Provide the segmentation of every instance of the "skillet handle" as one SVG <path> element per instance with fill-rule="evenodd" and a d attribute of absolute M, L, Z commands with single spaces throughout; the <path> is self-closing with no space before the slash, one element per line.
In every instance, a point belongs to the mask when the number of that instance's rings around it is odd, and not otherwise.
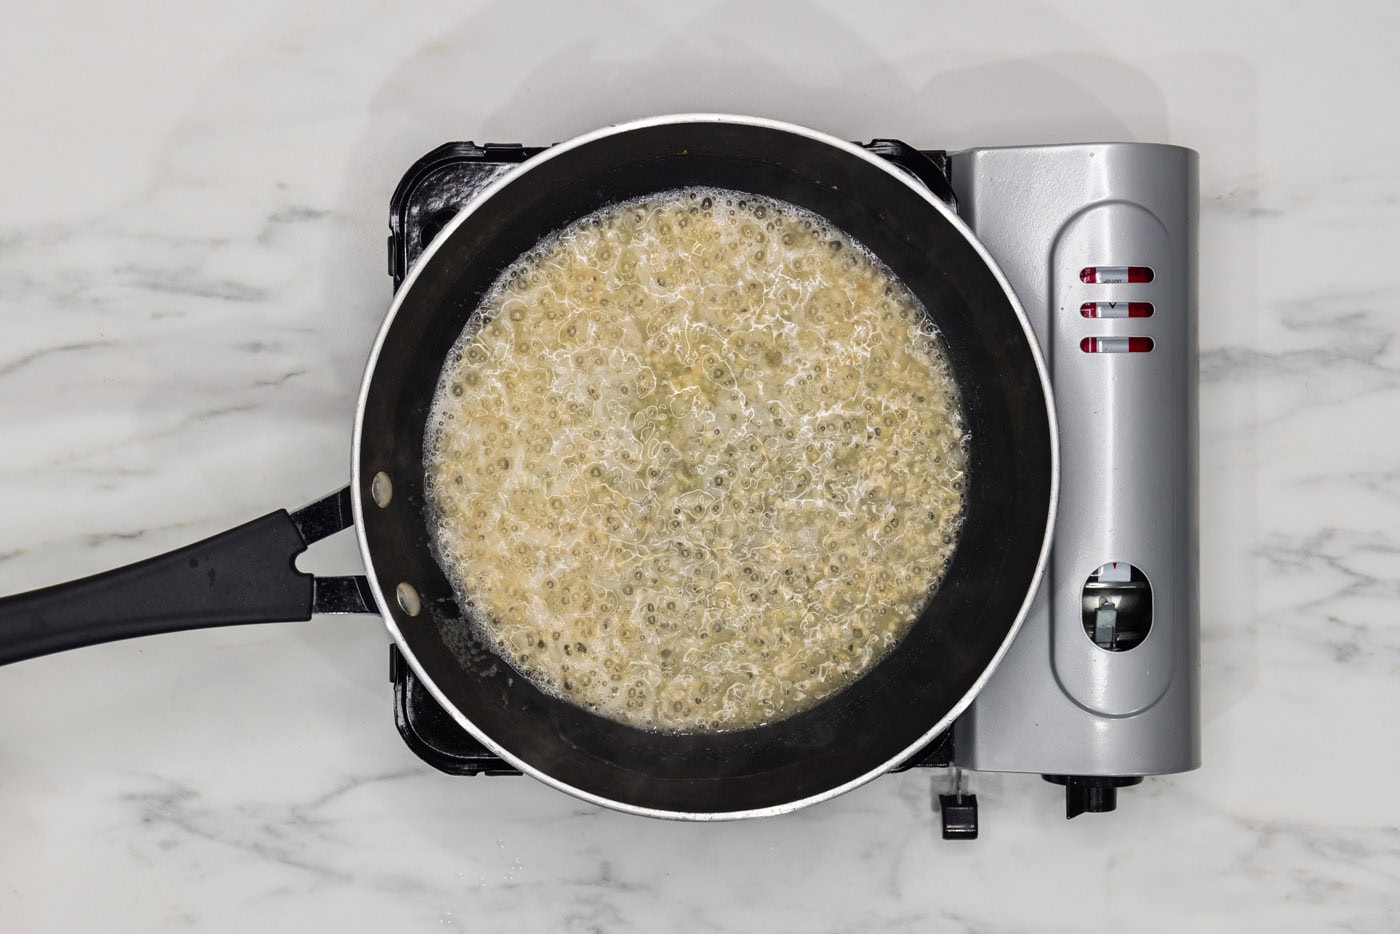
<path fill-rule="evenodd" d="M 314 612 L 375 612 L 364 578 L 315 578 L 296 569 L 295 558 L 313 542 L 353 524 L 348 487 L 295 513 L 279 510 L 196 543 L 144 561 L 82 579 L 0 599 L 0 664 L 110 641 L 169 632 L 228 625 L 308 620 Z"/>

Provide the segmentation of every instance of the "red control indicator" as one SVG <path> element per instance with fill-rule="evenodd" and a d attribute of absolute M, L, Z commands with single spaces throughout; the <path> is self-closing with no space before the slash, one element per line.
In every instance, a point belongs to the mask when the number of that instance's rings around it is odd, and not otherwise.
<path fill-rule="evenodd" d="M 1081 269 L 1080 279 L 1085 283 L 1098 284 L 1145 283 L 1153 281 L 1154 275 L 1153 271 L 1150 267 L 1142 266 L 1092 266 Z"/>
<path fill-rule="evenodd" d="M 1086 353 L 1125 353 L 1148 352 L 1153 351 L 1154 343 L 1151 338 L 1143 337 L 1089 337 L 1083 339 L 1080 344 L 1080 349 Z"/>
<path fill-rule="evenodd" d="M 1081 316 L 1088 318 L 1142 318 L 1151 317 L 1154 312 L 1154 305 L 1149 302 L 1085 302 L 1080 306 Z"/>

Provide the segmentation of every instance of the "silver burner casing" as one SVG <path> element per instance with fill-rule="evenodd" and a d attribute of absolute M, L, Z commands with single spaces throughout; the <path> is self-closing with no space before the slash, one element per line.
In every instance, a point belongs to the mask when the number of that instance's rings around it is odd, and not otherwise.
<path fill-rule="evenodd" d="M 951 174 L 962 216 L 1002 268 L 1025 308 L 1049 366 L 1060 433 L 1061 489 L 1050 567 L 1023 628 L 993 676 L 955 727 L 955 764 L 966 769 L 1085 776 L 1152 775 L 1190 770 L 1200 765 L 1197 396 L 1197 292 L 1198 156 L 1189 149 L 1168 145 L 1117 143 L 971 150 L 951 155 Z M 1086 582 L 1094 571 L 1115 561 L 1139 568 L 1151 591 L 1151 624 L 1143 641 L 1124 652 L 1104 650 L 1086 628 Z M 1151 283 L 1085 283 L 1081 270 L 1107 266 L 1148 267 L 1154 272 Z M 1092 318 L 1080 314 L 1084 302 L 1151 302 L 1152 317 Z M 1151 352 L 1091 353 L 1080 349 L 1084 338 L 1146 337 L 1154 341 Z M 1105 625 L 1112 626 L 1116 607 L 1096 595 Z"/>

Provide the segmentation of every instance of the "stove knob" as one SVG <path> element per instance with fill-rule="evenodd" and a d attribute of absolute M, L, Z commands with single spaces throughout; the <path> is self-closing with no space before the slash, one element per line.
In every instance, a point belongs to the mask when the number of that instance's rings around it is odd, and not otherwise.
<path fill-rule="evenodd" d="M 1142 776 L 1090 776 L 1042 775 L 1045 781 L 1065 786 L 1066 796 L 1066 818 L 1071 819 L 1083 813 L 1102 813 L 1117 810 L 1117 788 L 1141 784 Z"/>

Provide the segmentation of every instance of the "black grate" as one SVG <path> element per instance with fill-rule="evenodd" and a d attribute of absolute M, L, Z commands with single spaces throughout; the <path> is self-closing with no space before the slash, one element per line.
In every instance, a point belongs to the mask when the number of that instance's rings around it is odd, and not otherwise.
<path fill-rule="evenodd" d="M 388 270 L 396 292 L 414 264 L 434 238 L 463 207 L 499 177 L 543 149 L 512 144 L 477 145 L 470 142 L 445 143 L 418 160 L 403 177 L 391 198 L 388 249 Z M 521 775 L 458 725 L 432 696 L 395 647 L 391 646 L 390 676 L 395 688 L 395 723 L 408 747 L 428 764 L 450 775 Z M 878 139 L 862 145 L 869 151 L 891 161 L 921 181 L 934 194 L 956 209 L 956 204 L 949 179 L 946 152 L 921 150 L 897 140 Z M 891 771 L 897 772 L 916 767 L 950 767 L 952 755 L 952 735 L 949 729 Z"/>

